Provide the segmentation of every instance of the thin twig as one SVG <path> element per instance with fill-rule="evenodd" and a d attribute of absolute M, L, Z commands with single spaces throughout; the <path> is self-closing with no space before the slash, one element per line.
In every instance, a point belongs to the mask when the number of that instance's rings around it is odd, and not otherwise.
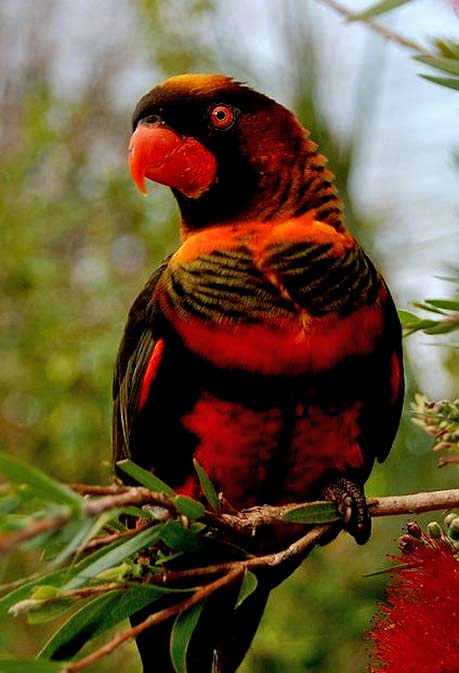
<path fill-rule="evenodd" d="M 403 47 L 422 54 L 427 54 L 426 50 L 419 44 L 412 40 L 396 33 L 390 29 L 370 19 L 366 19 L 364 22 L 372 31 L 378 34 L 388 41 L 395 43 Z M 332 9 L 348 20 L 353 20 L 357 17 L 358 13 L 350 10 L 347 7 L 336 0 L 317 0 L 322 4 Z"/>
<path fill-rule="evenodd" d="M 79 494 L 84 495 L 102 496 L 105 495 L 114 495 L 124 493 L 129 490 L 130 487 L 123 485 L 115 483 L 115 482 L 108 486 L 92 485 L 76 483 L 67 484 L 68 488 Z"/>
<path fill-rule="evenodd" d="M 370 514 L 375 517 L 411 514 L 417 514 L 430 511 L 441 510 L 448 510 L 459 506 L 459 489 L 451 489 L 431 492 L 423 492 L 412 494 L 367 499 Z"/>
<path fill-rule="evenodd" d="M 121 539 L 131 537 L 135 535 L 151 525 L 151 521 L 146 519 L 133 528 L 110 534 L 97 536 L 93 538 L 77 550 L 76 554 L 79 556 L 83 553 L 89 552 L 117 541 Z"/>
<path fill-rule="evenodd" d="M 9 613 L 16 617 L 22 613 L 27 613 L 66 600 L 73 600 L 84 599 L 117 590 L 118 591 L 127 589 L 129 585 L 116 583 L 107 583 L 89 587 L 84 587 L 72 590 L 57 592 L 56 595 L 45 599 L 36 599 L 32 598 L 23 600 L 16 603 L 9 609 Z"/>

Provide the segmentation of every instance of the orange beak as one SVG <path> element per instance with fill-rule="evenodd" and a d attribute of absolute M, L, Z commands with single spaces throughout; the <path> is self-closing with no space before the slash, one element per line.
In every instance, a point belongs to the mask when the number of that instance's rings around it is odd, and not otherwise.
<path fill-rule="evenodd" d="M 215 179 L 217 168 L 217 163 L 213 154 L 198 141 L 190 137 L 182 137 L 169 128 L 163 125 L 150 125 L 140 123 L 131 138 L 129 146 L 129 164 L 131 175 L 140 192 L 146 196 L 147 192 L 145 178 L 177 189 L 190 198 L 197 198 L 208 189 Z"/>

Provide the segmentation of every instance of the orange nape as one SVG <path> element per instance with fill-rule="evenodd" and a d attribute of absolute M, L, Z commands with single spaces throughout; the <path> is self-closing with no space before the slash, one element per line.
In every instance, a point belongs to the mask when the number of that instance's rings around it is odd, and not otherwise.
<path fill-rule="evenodd" d="M 217 170 L 217 163 L 213 154 L 198 141 L 190 137 L 182 137 L 165 126 L 141 123 L 134 132 L 131 138 L 129 146 L 129 166 L 132 177 L 141 194 L 147 195 L 145 177 L 161 184 L 177 189 L 190 198 L 199 198 L 210 186 L 214 182 Z"/>

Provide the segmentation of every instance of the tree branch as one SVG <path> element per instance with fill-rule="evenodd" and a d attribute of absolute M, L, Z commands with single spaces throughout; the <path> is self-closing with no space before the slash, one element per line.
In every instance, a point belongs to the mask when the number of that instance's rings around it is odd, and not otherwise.
<path fill-rule="evenodd" d="M 198 578 L 219 576 L 214 580 L 203 585 L 187 598 L 157 613 L 152 614 L 139 624 L 119 633 L 107 643 L 82 659 L 64 665 L 63 673 L 76 673 L 112 652 L 127 640 L 133 638 L 146 629 L 188 609 L 208 596 L 241 578 L 246 570 L 273 571 L 273 586 L 282 578 L 286 563 L 289 573 L 293 565 L 298 565 L 321 539 L 333 537 L 341 529 L 341 522 L 335 522 L 312 527 L 301 537 L 285 549 L 274 553 L 206 566 L 181 570 L 169 570 L 149 576 L 148 582 L 165 584 Z M 98 492 L 100 496 L 82 503 L 82 514 L 94 518 L 103 512 L 133 505 L 152 504 L 166 508 L 171 517 L 181 516 L 173 500 L 168 496 L 150 491 L 142 487 L 111 486 L 107 487 L 87 487 L 81 484 L 76 487 L 84 495 L 88 489 L 92 494 Z M 250 509 L 237 514 L 206 512 L 202 520 L 210 526 L 229 532 L 234 536 L 252 536 L 261 527 L 273 525 L 293 525 L 290 521 L 281 521 L 285 515 L 312 503 L 275 506 L 267 505 Z M 459 489 L 437 491 L 367 499 L 369 510 L 372 517 L 417 513 L 459 507 Z M 72 512 L 64 510 L 62 514 L 35 522 L 24 530 L 0 536 L 0 550 L 6 550 L 19 543 L 44 532 L 64 527 L 72 518 Z M 84 587 L 61 594 L 57 598 L 83 598 L 122 587 L 111 583 L 103 585 Z M 100 539 L 96 538 L 97 544 L 111 541 L 114 536 L 108 535 Z M 119 537 L 125 532 L 114 534 Z"/>

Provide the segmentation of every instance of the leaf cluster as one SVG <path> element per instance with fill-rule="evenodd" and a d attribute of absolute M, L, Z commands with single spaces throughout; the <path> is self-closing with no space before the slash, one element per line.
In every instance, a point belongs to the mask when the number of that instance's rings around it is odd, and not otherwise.
<path fill-rule="evenodd" d="M 399 316 L 406 336 L 410 335 L 416 332 L 420 331 L 430 335 L 437 335 L 450 333 L 459 330 L 459 300 L 453 299 L 427 299 L 423 302 L 413 302 L 413 306 L 428 312 L 432 317 L 426 318 L 405 310 L 399 310 Z"/>
<path fill-rule="evenodd" d="M 21 578 L 12 585 L 2 587 L 4 595 L 0 600 L 0 617 L 25 615 L 32 625 L 59 618 L 60 624 L 38 655 L 36 661 L 0 660 L 0 671 L 6 673 L 18 671 L 63 671 L 70 673 L 84 668 L 104 653 L 100 647 L 82 659 L 73 661 L 83 647 L 106 633 L 143 608 L 150 606 L 151 624 L 176 615 L 170 643 L 171 659 L 177 673 L 186 673 L 186 656 L 188 645 L 208 595 L 226 583 L 239 583 L 239 591 L 234 607 L 236 611 L 257 586 L 257 576 L 247 563 L 255 556 L 239 544 L 220 521 L 221 503 L 210 480 L 200 465 L 194 463 L 208 509 L 201 502 L 175 493 L 167 484 L 130 461 L 120 461 L 118 468 L 141 485 L 140 489 L 121 486 L 100 487 L 101 496 L 83 497 L 85 486 L 64 486 L 40 470 L 10 456 L 0 454 L 0 472 L 5 477 L 0 489 L 0 550 L 8 551 L 17 547 L 42 550 L 43 568 L 31 577 Z M 312 523 L 337 520 L 337 513 L 334 505 L 316 504 L 294 508 L 285 518 L 289 521 Z M 142 506 L 121 503 L 120 498 L 139 492 L 151 495 L 151 502 Z M 133 635 L 132 628 L 117 633 L 113 641 L 113 649 Z"/>

